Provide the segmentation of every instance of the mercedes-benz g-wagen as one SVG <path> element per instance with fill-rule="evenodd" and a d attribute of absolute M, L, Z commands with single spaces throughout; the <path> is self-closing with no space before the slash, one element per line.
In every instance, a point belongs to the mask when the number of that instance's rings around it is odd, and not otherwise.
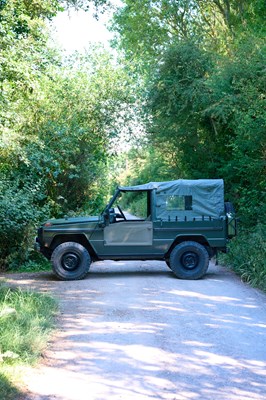
<path fill-rule="evenodd" d="M 113 196 L 100 216 L 92 217 L 79 217 L 47 220 L 38 230 L 38 236 L 36 240 L 36 248 L 47 258 L 51 261 L 53 270 L 57 277 L 63 280 L 82 279 L 88 274 L 91 262 L 101 260 L 164 260 L 176 276 L 181 279 L 199 279 L 207 272 L 209 260 L 219 252 L 226 252 L 228 240 L 236 235 L 236 218 L 232 203 L 224 203 L 224 184 L 222 179 L 201 179 L 199 180 L 180 180 L 165 182 L 153 182 L 136 186 L 118 187 Z"/>

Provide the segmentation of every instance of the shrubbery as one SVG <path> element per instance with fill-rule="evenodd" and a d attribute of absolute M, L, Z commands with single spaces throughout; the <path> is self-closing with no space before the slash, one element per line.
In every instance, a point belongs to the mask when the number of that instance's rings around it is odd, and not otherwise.
<path fill-rule="evenodd" d="M 144 82 L 142 91 L 146 129 L 148 133 L 144 152 L 132 156 L 132 167 L 127 180 L 129 185 L 140 177 L 139 183 L 164 180 L 179 179 L 224 178 L 226 201 L 231 201 L 235 206 L 240 222 L 241 232 L 239 236 L 232 244 L 228 260 L 233 267 L 245 280 L 261 287 L 265 287 L 265 263 L 263 259 L 265 248 L 265 221 L 266 217 L 265 200 L 266 187 L 265 178 L 266 119 L 265 100 L 265 86 L 266 82 L 265 67 L 266 52 L 265 41 L 265 26 L 262 22 L 264 5 L 263 0 L 244 2 L 231 1 L 228 8 L 228 2 L 203 1 L 186 2 L 183 12 L 178 2 L 168 2 L 158 1 L 154 6 L 149 2 L 149 10 L 143 19 L 143 12 L 148 2 L 144 2 L 141 6 L 133 0 L 127 0 L 127 6 L 118 11 L 115 20 L 115 27 L 121 35 L 120 45 L 139 71 Z M 141 40 L 136 40 L 136 30 L 142 32 Z M 217 23 L 213 24 L 214 15 Z"/>
<path fill-rule="evenodd" d="M 232 267 L 233 270 L 239 274 L 244 281 L 249 283 L 266 291 L 266 236 L 265 237 L 266 227 L 265 223 L 260 223 L 254 228 L 240 232 L 238 237 L 233 240 L 230 245 L 230 252 L 226 255 L 225 260 L 228 265 Z"/>
<path fill-rule="evenodd" d="M 45 19 L 58 13 L 60 2 L 40 1 L 36 3 L 15 0 L 0 2 L 0 16 L 3 33 L 0 37 L 1 58 L 0 135 L 0 223 L 1 257 L 0 268 L 15 267 L 28 260 L 36 226 L 50 216 L 61 216 L 70 211 L 96 213 L 103 207 L 103 199 L 111 175 L 116 176 L 116 171 L 108 171 L 110 153 L 122 152 L 121 142 L 115 143 L 118 132 L 124 135 L 126 127 L 132 132 L 146 129 L 145 139 L 130 160 L 133 166 L 127 184 L 183 178 L 224 178 L 227 200 L 232 201 L 241 219 L 242 232 L 232 245 L 236 269 L 249 282 L 252 270 L 257 277 L 252 283 L 262 281 L 261 250 L 255 243 L 263 243 L 263 223 L 266 217 L 265 206 L 265 135 L 266 123 L 265 100 L 265 47 L 264 0 L 255 0 L 251 2 L 224 2 L 202 1 L 184 2 L 184 8 L 177 2 L 158 2 L 128 0 L 115 14 L 113 29 L 117 30 L 116 45 L 123 50 L 125 68 L 116 65 L 115 60 L 105 51 L 94 48 L 83 56 L 75 56 L 63 63 L 58 52 L 48 46 L 47 33 L 43 28 Z M 138 121 L 136 125 L 130 125 L 134 118 Z M 144 206 L 140 201 L 138 211 Z M 144 117 L 140 125 L 140 115 Z"/>
<path fill-rule="evenodd" d="M 99 46 L 93 46 L 87 49 L 86 54 L 75 54 L 64 60 L 59 51 L 51 47 L 45 25 L 46 19 L 55 15 L 60 8 L 60 2 L 47 0 L 32 2 L 20 0 L 8 1 L 0 1 L 0 18 L 2 30 L 0 37 L 0 177 L 0 269 L 19 267 L 25 260 L 29 261 L 37 225 L 51 217 L 61 217 L 71 211 L 75 213 L 85 211 L 99 213 L 103 207 L 105 187 L 108 176 L 106 164 L 111 151 L 111 140 L 117 136 L 124 119 L 128 118 L 130 88 L 128 75 L 107 51 Z"/>
<path fill-rule="evenodd" d="M 0 182 L 0 240 L 1 244 L 0 249 L 0 269 L 4 269 L 7 265 L 11 268 L 16 268 L 28 259 L 32 248 L 35 231 L 35 227 L 48 211 L 48 207 L 43 207 L 42 209 L 36 205 L 36 200 L 33 188 L 20 188 L 14 183 L 6 180 Z"/>

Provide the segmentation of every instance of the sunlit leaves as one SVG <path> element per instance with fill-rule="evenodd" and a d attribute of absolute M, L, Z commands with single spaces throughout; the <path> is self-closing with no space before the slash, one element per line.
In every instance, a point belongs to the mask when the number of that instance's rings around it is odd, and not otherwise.
<path fill-rule="evenodd" d="M 51 216 L 60 216 L 70 211 L 75 212 L 85 209 L 89 212 L 98 213 L 102 208 L 107 194 L 105 188 L 108 175 L 106 168 L 107 159 L 110 153 L 110 140 L 117 135 L 125 118 L 127 106 L 130 102 L 130 91 L 127 76 L 105 50 L 93 48 L 84 56 L 75 55 L 63 63 L 59 54 L 48 46 L 45 19 L 53 16 L 59 8 L 57 1 L 52 0 L 42 1 L 11 0 L 1 4 L 0 15 L 1 20 L 0 87 L 0 183 L 2 188 L 0 202 L 1 223 L 0 230 L 0 237 L 5 239 L 5 245 L 0 248 L 2 265 L 7 265 L 20 253 L 20 261 L 27 255 L 28 249 L 33 240 L 34 225 Z M 12 198 L 14 203 L 7 209 Z"/>

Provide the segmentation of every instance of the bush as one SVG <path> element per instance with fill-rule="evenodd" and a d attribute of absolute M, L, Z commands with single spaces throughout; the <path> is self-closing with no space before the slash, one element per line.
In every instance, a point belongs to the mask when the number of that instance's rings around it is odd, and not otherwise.
<path fill-rule="evenodd" d="M 19 188 L 15 183 L 8 181 L 0 181 L 0 259 L 0 269 L 15 268 L 25 261 L 29 258 L 29 253 L 32 248 L 33 239 L 35 234 L 35 226 L 43 217 L 45 210 L 40 209 L 36 204 L 34 189 L 26 187 L 24 188 Z"/>
<path fill-rule="evenodd" d="M 266 224 L 259 224 L 252 230 L 247 230 L 240 232 L 239 236 L 232 240 L 230 247 L 230 252 L 226 255 L 225 260 L 232 268 L 235 272 L 241 276 L 242 280 L 261 289 L 266 291 L 266 260 L 265 256 L 266 252 L 266 242 L 265 238 Z"/>

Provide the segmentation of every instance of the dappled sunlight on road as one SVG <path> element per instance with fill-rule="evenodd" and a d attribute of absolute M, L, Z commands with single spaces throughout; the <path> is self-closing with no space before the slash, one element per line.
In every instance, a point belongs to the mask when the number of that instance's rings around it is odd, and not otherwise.
<path fill-rule="evenodd" d="M 50 274 L 17 278 L 11 276 L 8 280 L 13 284 L 18 283 L 23 287 L 37 288 L 42 291 L 50 291 L 58 297 L 61 305 L 60 329 L 54 338 L 46 355 L 45 364 L 36 370 L 30 370 L 25 379 L 34 400 L 54 399 L 59 400 L 134 400 L 164 399 L 169 400 L 266 400 L 266 296 L 244 285 L 228 271 L 213 266 L 205 279 L 198 281 L 181 281 L 176 279 L 163 262 L 134 262 L 130 263 L 96 263 L 87 279 L 76 282 L 62 282 L 54 280 Z"/>

